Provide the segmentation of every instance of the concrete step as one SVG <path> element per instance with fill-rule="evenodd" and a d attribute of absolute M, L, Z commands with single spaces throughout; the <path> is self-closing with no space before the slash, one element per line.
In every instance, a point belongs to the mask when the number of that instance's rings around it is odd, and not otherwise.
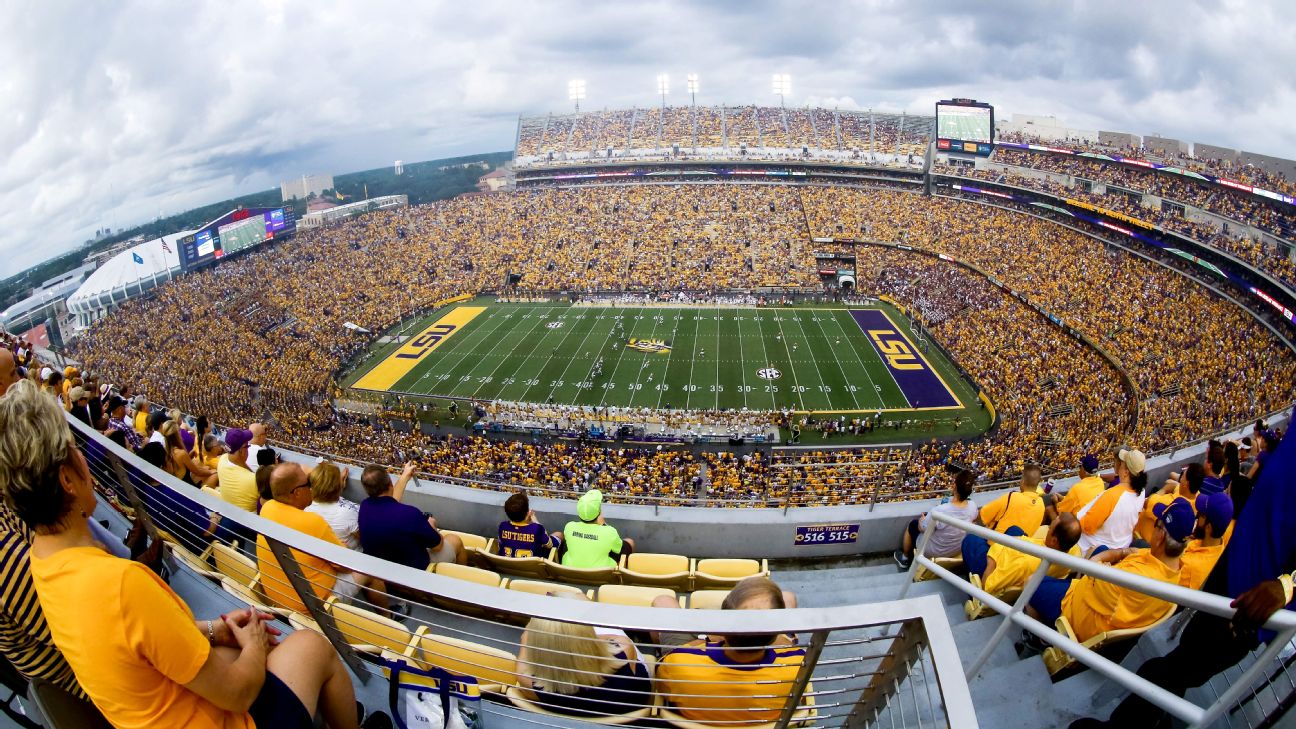
<path fill-rule="evenodd" d="M 1004 664 L 987 666 L 969 685 L 979 725 L 989 727 L 1064 727 L 1080 715 L 1076 712 L 1060 710 L 1055 701 L 1052 685 L 1042 659 L 1037 655 L 1024 660 L 1015 660 Z"/>

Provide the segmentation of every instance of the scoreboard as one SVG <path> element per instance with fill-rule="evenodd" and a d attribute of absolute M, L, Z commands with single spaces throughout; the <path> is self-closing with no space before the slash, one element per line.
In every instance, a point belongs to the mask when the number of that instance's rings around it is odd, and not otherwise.
<path fill-rule="evenodd" d="M 198 230 L 178 240 L 183 268 L 189 270 L 208 264 L 225 256 L 258 246 L 268 240 L 287 236 L 295 232 L 295 219 L 291 208 L 245 208 L 236 210 L 208 223 Z"/>
<path fill-rule="evenodd" d="M 993 151 L 994 135 L 994 108 L 990 104 L 969 99 L 956 99 L 937 101 L 936 108 L 937 132 L 937 151 L 987 156 Z"/>

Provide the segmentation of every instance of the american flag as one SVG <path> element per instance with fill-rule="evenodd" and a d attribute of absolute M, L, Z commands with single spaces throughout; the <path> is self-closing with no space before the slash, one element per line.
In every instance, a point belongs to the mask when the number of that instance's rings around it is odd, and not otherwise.
<path fill-rule="evenodd" d="M 172 252 L 170 247 L 168 243 L 163 239 L 161 239 L 161 246 L 164 251 L 169 254 Z"/>

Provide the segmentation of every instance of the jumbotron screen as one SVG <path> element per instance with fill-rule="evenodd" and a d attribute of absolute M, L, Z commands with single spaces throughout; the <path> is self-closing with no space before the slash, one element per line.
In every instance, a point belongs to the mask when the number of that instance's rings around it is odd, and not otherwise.
<path fill-rule="evenodd" d="M 955 99 L 936 102 L 937 131 L 937 151 L 989 155 L 993 148 L 994 122 L 994 108 L 989 104 L 968 99 Z"/>
<path fill-rule="evenodd" d="M 204 265 L 228 255 L 257 246 L 267 240 L 295 233 L 295 221 L 291 208 L 251 208 L 233 211 L 209 223 L 194 233 L 179 239 L 182 266 L 187 270 Z"/>

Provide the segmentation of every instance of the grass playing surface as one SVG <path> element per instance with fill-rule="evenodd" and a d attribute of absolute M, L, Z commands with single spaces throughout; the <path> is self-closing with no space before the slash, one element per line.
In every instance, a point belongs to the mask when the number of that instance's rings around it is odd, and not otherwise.
<path fill-rule="evenodd" d="M 792 409 L 802 411 L 860 412 L 921 410 L 938 417 L 956 417 L 977 406 L 976 396 L 934 347 L 916 348 L 906 322 L 891 309 L 707 307 L 576 307 L 563 304 L 501 304 L 480 300 L 437 311 L 396 341 L 382 347 L 345 383 L 357 389 L 427 396 L 528 402 L 686 409 Z M 631 340 L 649 340 L 642 350 L 628 346 Z M 915 386 L 913 377 L 928 378 Z"/>

